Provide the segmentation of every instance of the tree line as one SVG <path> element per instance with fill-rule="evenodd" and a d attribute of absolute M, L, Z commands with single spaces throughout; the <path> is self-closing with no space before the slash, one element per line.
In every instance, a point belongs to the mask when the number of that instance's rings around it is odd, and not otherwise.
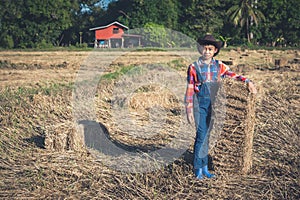
<path fill-rule="evenodd" d="M 94 33 L 89 28 L 106 25 L 114 21 L 118 21 L 132 29 L 148 27 L 173 30 L 180 32 L 194 39 L 202 36 L 207 33 L 210 33 L 228 45 L 295 46 L 299 46 L 299 27 L 300 15 L 298 11 L 300 4 L 300 0 L 162 0 L 110 0 L 108 6 L 105 0 L 1 0 L 0 11 L 0 48 L 41 48 L 55 46 L 62 46 L 79 45 L 93 43 L 94 39 Z"/>

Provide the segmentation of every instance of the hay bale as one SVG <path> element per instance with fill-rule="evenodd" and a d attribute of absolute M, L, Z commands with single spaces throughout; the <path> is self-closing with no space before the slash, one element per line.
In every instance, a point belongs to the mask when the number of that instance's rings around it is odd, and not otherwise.
<path fill-rule="evenodd" d="M 70 150 L 77 151 L 85 151 L 84 134 L 84 127 L 81 125 L 76 124 L 73 122 L 67 121 L 69 122 L 62 123 L 54 126 L 50 126 L 46 128 L 45 141 L 45 148 L 53 151 L 57 151 L 61 152 Z"/>
<path fill-rule="evenodd" d="M 246 117 L 245 119 L 246 123 L 244 133 L 245 136 L 244 141 L 245 141 L 243 149 L 243 159 L 241 171 L 244 174 L 248 173 L 250 170 L 252 166 L 252 156 L 253 142 L 253 138 L 255 123 L 255 99 L 253 95 L 249 95 L 247 98 L 247 102 Z"/>
<path fill-rule="evenodd" d="M 223 173 L 240 173 L 245 174 L 249 172 L 251 168 L 252 164 L 252 157 L 253 137 L 255 121 L 255 97 L 251 94 L 249 92 L 246 86 L 241 83 L 237 81 L 230 80 L 226 80 L 223 87 L 226 92 L 226 115 L 224 124 L 215 146 L 212 148 L 210 153 L 213 158 L 213 163 L 216 171 Z"/>

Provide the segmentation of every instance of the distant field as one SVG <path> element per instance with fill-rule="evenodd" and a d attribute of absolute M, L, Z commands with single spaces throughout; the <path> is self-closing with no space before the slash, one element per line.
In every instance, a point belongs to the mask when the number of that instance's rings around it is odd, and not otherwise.
<path fill-rule="evenodd" d="M 38 52 L 0 51 L 0 199 L 42 198 L 49 199 L 63 198 L 68 199 L 88 199 L 92 198 L 107 199 L 272 199 L 296 199 L 300 196 L 299 189 L 299 123 L 299 88 L 300 84 L 299 69 L 300 50 L 273 51 L 259 50 L 251 51 L 231 50 L 222 52 L 217 58 L 231 63 L 231 68 L 252 79 L 258 88 L 253 149 L 253 166 L 250 174 L 244 175 L 215 172 L 218 176 L 213 180 L 198 181 L 193 178 L 191 162 L 180 157 L 171 164 L 160 170 L 144 173 L 120 173 L 95 160 L 91 154 L 85 150 L 67 149 L 56 150 L 45 148 L 45 135 L 49 133 L 50 127 L 63 134 L 70 132 L 73 128 L 68 125 L 74 118 L 72 107 L 74 83 L 85 72 L 88 78 L 97 75 L 102 77 L 96 89 L 96 121 L 101 123 L 107 128 L 111 138 L 116 140 L 128 147 L 150 149 L 166 143 L 172 139 L 177 128 L 178 114 L 182 102 L 167 89 L 156 85 L 138 88 L 130 100 L 131 115 L 139 120 L 140 125 L 146 125 L 150 112 L 148 108 L 158 103 L 170 112 L 168 124 L 162 132 L 150 138 L 130 138 L 115 127 L 117 122 L 111 121 L 111 95 L 117 86 L 116 80 L 135 66 L 164 65 L 175 71 L 184 79 L 188 64 L 197 58 L 198 52 L 189 51 L 119 51 L 106 51 L 84 52 L 73 51 Z M 280 60 L 280 65 L 275 65 L 275 60 Z"/>

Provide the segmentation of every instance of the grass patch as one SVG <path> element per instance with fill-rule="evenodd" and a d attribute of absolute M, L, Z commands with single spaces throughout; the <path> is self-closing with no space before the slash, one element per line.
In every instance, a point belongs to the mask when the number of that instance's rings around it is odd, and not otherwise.
<path fill-rule="evenodd" d="M 168 63 L 167 63 L 169 67 L 178 71 L 181 71 L 186 69 L 188 65 L 188 63 L 182 58 L 178 59 L 176 59 L 171 61 Z"/>
<path fill-rule="evenodd" d="M 142 68 L 132 65 L 128 65 L 130 66 L 124 66 L 120 68 L 113 72 L 105 74 L 102 76 L 101 77 L 102 80 L 106 80 L 111 81 L 116 80 L 121 77 L 121 76 L 126 74 L 131 75 L 129 74 L 139 73 L 141 69 Z"/>
<path fill-rule="evenodd" d="M 37 87 L 33 87 L 19 86 L 18 88 L 14 89 L 7 87 L 3 90 L 1 91 L 0 95 L 0 99 L 5 99 L 10 100 L 18 98 L 21 98 L 19 99 L 26 97 L 39 93 L 43 95 L 55 95 L 65 89 L 70 90 L 73 88 L 73 83 L 51 83 L 48 85 L 40 85 Z"/>

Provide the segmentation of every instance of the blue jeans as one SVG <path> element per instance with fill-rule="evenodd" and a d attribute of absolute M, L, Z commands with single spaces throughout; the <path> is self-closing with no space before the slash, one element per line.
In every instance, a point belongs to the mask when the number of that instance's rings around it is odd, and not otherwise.
<path fill-rule="evenodd" d="M 194 116 L 196 128 L 196 136 L 194 146 L 194 169 L 199 169 L 207 165 L 208 165 L 208 158 L 209 138 L 209 127 L 211 122 L 212 114 L 212 104 L 211 100 L 210 95 L 206 96 L 201 96 L 196 94 L 194 100 Z"/>

